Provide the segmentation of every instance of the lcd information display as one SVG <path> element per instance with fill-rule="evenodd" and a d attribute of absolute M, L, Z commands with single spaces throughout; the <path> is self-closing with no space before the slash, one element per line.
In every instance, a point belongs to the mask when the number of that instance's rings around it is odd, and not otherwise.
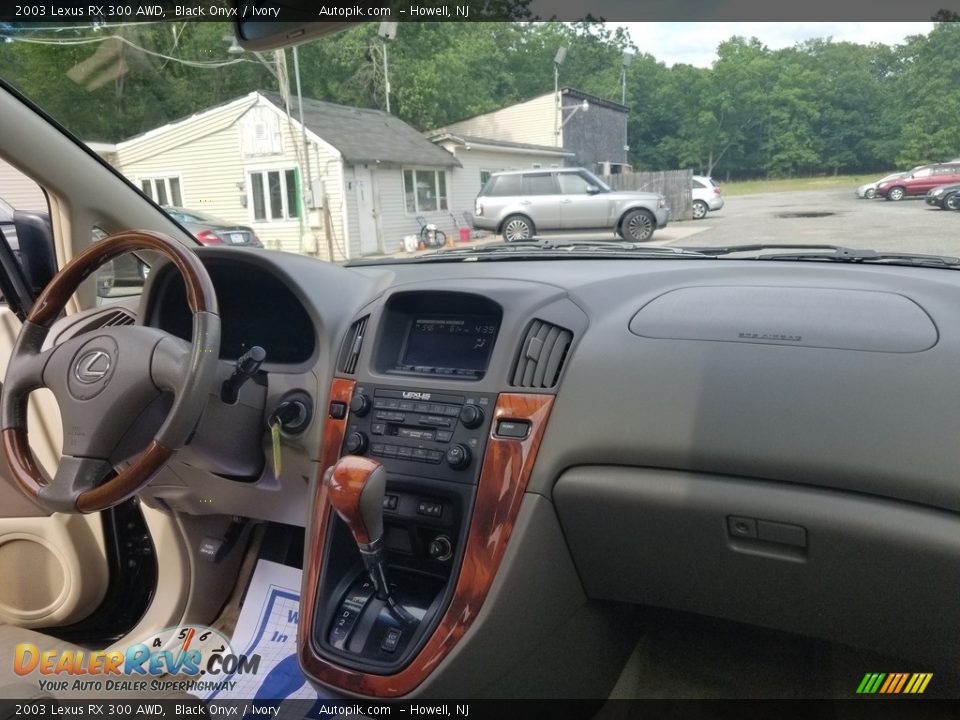
<path fill-rule="evenodd" d="M 491 316 L 432 316 L 414 318 L 401 353 L 400 365 L 406 369 L 416 371 L 421 368 L 482 372 L 486 369 L 498 329 L 498 319 Z"/>

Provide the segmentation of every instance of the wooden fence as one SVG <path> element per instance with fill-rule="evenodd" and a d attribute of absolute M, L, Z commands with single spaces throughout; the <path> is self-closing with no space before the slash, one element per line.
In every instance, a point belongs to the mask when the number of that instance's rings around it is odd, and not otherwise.
<path fill-rule="evenodd" d="M 599 175 L 602 180 L 615 190 L 622 190 L 656 192 L 664 195 L 671 210 L 671 221 L 692 220 L 692 169 L 651 172 L 639 172 L 611 175 Z"/>

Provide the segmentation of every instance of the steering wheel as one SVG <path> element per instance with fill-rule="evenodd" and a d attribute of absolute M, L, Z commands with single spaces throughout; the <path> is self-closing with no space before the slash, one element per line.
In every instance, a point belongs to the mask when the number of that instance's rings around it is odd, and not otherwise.
<path fill-rule="evenodd" d="M 49 511 L 91 513 L 115 506 L 138 492 L 190 438 L 213 390 L 219 361 L 220 321 L 215 291 L 207 271 L 194 253 L 165 234 L 148 231 L 126 231 L 104 238 L 80 253 L 50 281 L 32 308 L 17 337 L 0 396 L 0 438 L 10 469 L 22 492 Z M 153 250 L 169 258 L 184 278 L 189 306 L 193 314 L 193 339 L 192 344 L 158 329 L 139 326 L 101 327 L 45 350 L 42 346 L 52 325 L 82 281 L 107 262 L 128 251 Z M 65 449 L 54 477 L 46 482 L 29 448 L 27 425 L 27 402 L 30 391 L 44 387 L 51 390 L 62 413 Z M 139 419 L 158 412 L 156 401 L 164 390 L 173 394 L 173 401 L 165 420 L 147 447 L 136 454 L 129 432 Z M 117 473 L 113 468 L 135 454 L 130 463 Z"/>

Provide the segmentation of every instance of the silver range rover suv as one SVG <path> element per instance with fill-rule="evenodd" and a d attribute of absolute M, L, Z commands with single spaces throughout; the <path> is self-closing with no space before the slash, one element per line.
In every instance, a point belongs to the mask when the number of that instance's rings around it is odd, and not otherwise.
<path fill-rule="evenodd" d="M 476 199 L 474 227 L 501 233 L 506 242 L 530 240 L 537 233 L 587 230 L 611 230 L 628 241 L 648 241 L 653 235 L 655 230 L 666 226 L 670 217 L 670 210 L 663 196 L 655 193 L 613 190 L 597 177 L 584 168 L 562 168 L 547 170 L 538 169 L 496 173 L 491 176 Z"/>

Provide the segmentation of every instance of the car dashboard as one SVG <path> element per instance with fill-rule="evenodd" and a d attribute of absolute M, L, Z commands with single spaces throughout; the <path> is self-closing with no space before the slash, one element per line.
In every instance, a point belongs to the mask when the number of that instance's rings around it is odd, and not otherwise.
<path fill-rule="evenodd" d="M 947 270 L 805 262 L 589 259 L 498 262 L 405 263 L 343 267 L 279 253 L 201 248 L 221 300 L 224 377 L 240 352 L 260 343 L 268 355 L 261 372 L 232 405 L 213 398 L 196 437 L 143 493 L 144 501 L 181 512 L 231 514 L 303 526 L 306 534 L 299 649 L 301 665 L 314 682 L 348 695 L 384 697 L 475 692 L 477 672 L 494 684 L 528 664 L 555 667 L 559 648 L 599 661 L 618 634 L 618 606 L 661 607 L 762 626 L 908 657 L 946 657 L 957 644 L 960 613 L 939 600 L 960 593 L 960 480 L 960 383 L 960 274 Z M 331 511 L 322 478 L 339 457 L 370 457 L 386 468 L 385 543 L 392 574 L 419 622 L 390 644 L 390 622 L 349 604 L 363 591 L 361 563 L 344 525 Z M 188 319 L 173 267 L 160 267 L 150 278 L 138 316 L 145 322 L 188 338 Z M 308 396 L 312 413 L 304 426 L 281 436 L 282 472 L 273 472 L 267 419 L 294 392 Z M 600 693 L 609 677 L 598 670 L 570 686 L 569 673 L 542 680 L 541 692 Z"/>

